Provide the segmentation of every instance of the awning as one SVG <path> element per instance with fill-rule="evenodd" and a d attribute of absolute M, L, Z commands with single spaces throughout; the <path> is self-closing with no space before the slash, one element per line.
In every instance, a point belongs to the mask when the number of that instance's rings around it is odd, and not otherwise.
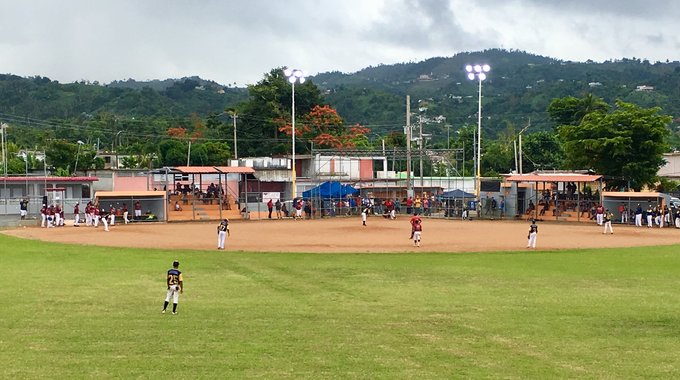
<path fill-rule="evenodd" d="M 602 175 L 579 174 L 573 173 L 568 174 L 552 173 L 548 174 L 536 173 L 532 173 L 528 174 L 517 174 L 506 177 L 506 180 L 512 182 L 567 182 L 588 183 L 597 181 L 602 178 Z"/>
<path fill-rule="evenodd" d="M 221 166 L 213 167 L 215 166 L 179 166 L 172 168 L 183 174 L 226 174 L 233 173 L 248 174 L 255 173 L 255 169 L 248 167 L 243 167 Z"/>
<path fill-rule="evenodd" d="M 658 192 L 602 192 L 603 197 L 618 198 L 661 198 L 662 194 Z"/>
<path fill-rule="evenodd" d="M 74 177 L 63 177 L 51 176 L 47 177 L 29 176 L 14 176 L 12 177 L 0 177 L 0 182 L 23 182 L 21 183 L 30 182 L 48 182 L 52 183 L 57 182 L 63 183 L 68 182 L 91 182 L 98 181 L 98 177 L 88 177 L 84 176 Z"/>

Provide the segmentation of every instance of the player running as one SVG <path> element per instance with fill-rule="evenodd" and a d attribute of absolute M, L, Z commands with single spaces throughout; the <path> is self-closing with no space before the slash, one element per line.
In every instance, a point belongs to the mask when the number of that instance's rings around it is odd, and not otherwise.
<path fill-rule="evenodd" d="M 170 301 L 171 297 L 173 298 L 173 308 L 172 313 L 173 315 L 177 314 L 177 309 L 179 298 L 179 294 L 183 292 L 183 284 L 182 273 L 178 269 L 180 263 L 176 259 L 173 263 L 173 268 L 167 271 L 166 283 L 167 285 L 167 293 L 164 304 L 162 312 L 164 314 Z"/>

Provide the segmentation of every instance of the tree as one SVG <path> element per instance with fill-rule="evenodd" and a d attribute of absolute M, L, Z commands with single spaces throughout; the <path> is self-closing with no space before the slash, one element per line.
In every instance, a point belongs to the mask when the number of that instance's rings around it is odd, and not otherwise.
<path fill-rule="evenodd" d="M 589 114 L 595 112 L 604 112 L 608 111 L 609 107 L 602 99 L 595 97 L 591 94 L 587 94 L 584 98 L 581 99 L 571 96 L 559 99 L 555 99 L 549 104 L 548 111 L 550 118 L 558 125 L 576 125 L 580 124 L 584 117 Z"/>
<path fill-rule="evenodd" d="M 541 131 L 526 135 L 522 142 L 522 172 L 530 172 L 536 170 L 557 169 L 562 168 L 564 153 L 557 133 L 545 131 Z"/>
<path fill-rule="evenodd" d="M 284 139 L 280 136 L 280 127 L 285 124 L 285 120 L 290 120 L 292 105 L 292 87 L 282 69 L 278 68 L 265 75 L 264 79 L 256 84 L 248 87 L 249 101 L 238 104 L 235 108 L 238 118 L 239 149 L 240 156 L 252 156 L 286 154 L 290 152 L 290 143 L 288 138 Z M 303 84 L 295 84 L 295 100 L 296 122 L 311 110 L 314 106 L 322 104 L 320 92 L 310 79 Z M 302 151 L 307 144 L 296 144 L 296 150 Z"/>
<path fill-rule="evenodd" d="M 343 120 L 334 109 L 327 105 L 321 106 L 317 105 L 307 114 L 302 117 L 302 123 L 296 126 L 296 136 L 311 140 L 318 148 L 332 148 L 336 149 L 349 148 L 356 148 L 358 145 L 368 147 L 368 140 L 365 134 L 370 130 L 357 124 L 349 127 L 345 126 Z M 292 124 L 281 119 L 283 125 L 279 127 L 279 131 L 286 133 L 286 135 L 292 135 Z"/>
<path fill-rule="evenodd" d="M 559 134 L 566 156 L 565 164 L 572 169 L 591 169 L 608 177 L 607 187 L 631 187 L 638 190 L 647 185 L 651 186 L 655 183 L 657 171 L 664 163 L 663 154 L 668 148 L 665 138 L 669 135 L 668 125 L 673 119 L 669 116 L 659 115 L 660 108 L 642 108 L 633 104 L 617 101 L 615 110 L 609 113 L 594 111 L 586 115 L 578 125 L 563 125 L 559 127 Z"/>

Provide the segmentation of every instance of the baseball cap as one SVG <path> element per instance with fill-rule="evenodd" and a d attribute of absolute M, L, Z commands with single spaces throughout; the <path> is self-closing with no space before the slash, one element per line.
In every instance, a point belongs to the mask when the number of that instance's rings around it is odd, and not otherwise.
<path fill-rule="evenodd" d="M 178 260 L 175 260 L 173 263 L 173 267 L 178 267 L 180 264 Z"/>

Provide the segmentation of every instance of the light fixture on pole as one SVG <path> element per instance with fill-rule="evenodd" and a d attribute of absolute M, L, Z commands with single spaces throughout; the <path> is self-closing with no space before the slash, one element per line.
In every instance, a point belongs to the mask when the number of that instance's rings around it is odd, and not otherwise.
<path fill-rule="evenodd" d="M 85 143 L 83 141 L 79 140 L 77 141 L 78 145 L 77 155 L 74 167 L 73 175 L 75 176 L 77 169 L 78 162 L 80 150 L 81 150 L 81 146 Z"/>
<path fill-rule="evenodd" d="M 302 70 L 296 69 L 286 68 L 284 72 L 292 86 L 292 119 L 291 123 L 292 127 L 292 199 L 295 199 L 297 195 L 296 192 L 296 176 L 295 153 L 295 139 L 296 135 L 295 128 L 295 83 L 298 82 L 302 85 L 305 81 L 305 74 Z"/>
<path fill-rule="evenodd" d="M 480 165 L 481 149 L 481 135 L 482 89 L 482 81 L 486 79 L 487 75 L 491 68 L 488 64 L 481 65 L 477 64 L 475 65 L 468 65 L 465 67 L 468 79 L 473 80 L 477 79 L 479 84 L 478 89 L 478 120 L 477 141 L 476 146 L 477 150 L 476 155 L 476 167 L 475 184 L 476 198 L 478 202 L 481 201 L 480 195 L 481 175 Z"/>

